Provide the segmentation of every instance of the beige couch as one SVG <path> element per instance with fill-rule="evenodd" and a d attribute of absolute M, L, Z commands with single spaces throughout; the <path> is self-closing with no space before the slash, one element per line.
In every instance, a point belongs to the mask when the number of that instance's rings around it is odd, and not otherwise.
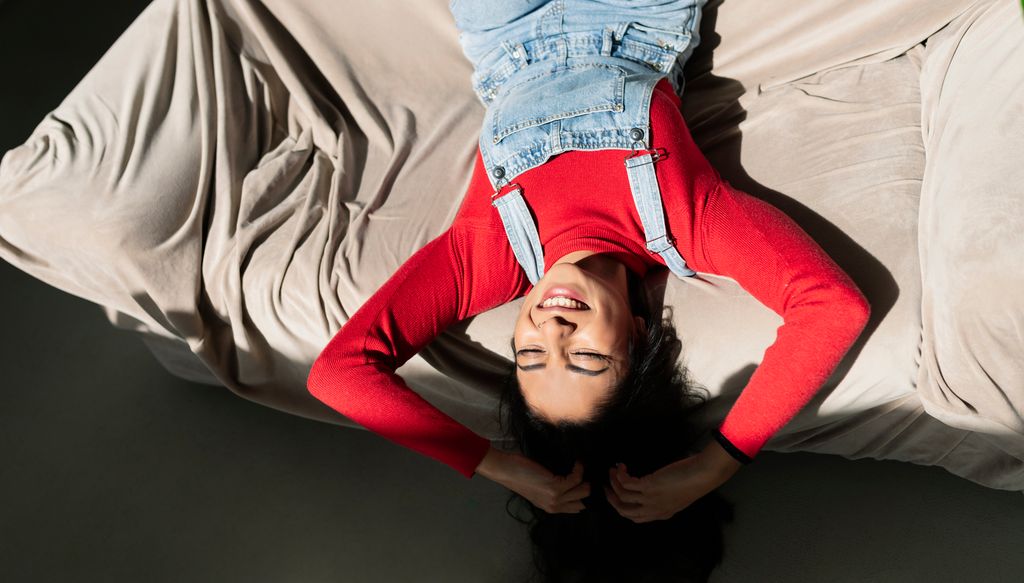
<path fill-rule="evenodd" d="M 43 119 L 25 144 L 6 153 L 0 163 L 0 258 L 56 287 L 99 304 L 117 327 L 136 331 L 169 370 L 187 379 L 225 386 L 241 396 L 288 412 L 340 424 L 352 424 L 308 395 L 304 382 L 314 358 L 347 318 L 407 257 L 449 225 L 467 183 L 483 108 L 475 99 L 446 2 L 307 0 L 155 0 L 57 109 Z M 705 154 L 731 183 L 788 211 L 849 272 L 872 302 L 874 315 L 864 335 L 816 398 L 765 447 L 772 451 L 809 451 L 935 465 L 992 488 L 1024 490 L 1024 168 L 1017 160 L 1024 149 L 1024 23 L 1015 0 L 819 0 L 815 2 L 730 0 L 705 7 L 701 45 L 685 68 L 684 114 Z M 721 421 L 782 321 L 726 277 L 650 280 L 650 291 L 673 307 L 684 342 L 683 361 L 713 396 L 703 421 Z M 399 370 L 414 389 L 482 435 L 496 437 L 496 397 L 517 301 L 455 326 Z"/>

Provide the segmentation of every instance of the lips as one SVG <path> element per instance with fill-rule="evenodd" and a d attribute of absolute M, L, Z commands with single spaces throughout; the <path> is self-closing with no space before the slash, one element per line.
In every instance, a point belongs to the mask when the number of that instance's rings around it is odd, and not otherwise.
<path fill-rule="evenodd" d="M 572 289 L 564 287 L 555 287 L 546 292 L 537 307 L 539 311 L 586 311 L 591 308 L 584 300 L 582 294 Z M 571 299 L 583 305 L 583 308 L 577 308 L 566 306 L 553 305 L 544 307 L 543 302 L 555 297 L 563 297 Z"/>
<path fill-rule="evenodd" d="M 566 312 L 580 312 L 589 310 L 589 308 L 580 309 L 563 306 L 549 306 L 551 307 L 538 306 L 537 310 L 541 312 L 555 312 L 559 311 Z"/>
<path fill-rule="evenodd" d="M 545 301 L 553 297 L 560 296 L 566 297 L 585 304 L 586 302 L 582 295 L 578 292 L 569 288 L 560 286 L 549 289 L 541 299 L 541 302 Z"/>

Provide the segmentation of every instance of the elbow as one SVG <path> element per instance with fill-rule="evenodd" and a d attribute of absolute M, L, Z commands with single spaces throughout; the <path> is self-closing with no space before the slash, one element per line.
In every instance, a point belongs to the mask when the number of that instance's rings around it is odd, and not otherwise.
<path fill-rule="evenodd" d="M 320 398 L 319 395 L 321 385 L 321 381 L 323 373 L 323 358 L 318 358 L 313 364 L 307 377 L 306 386 L 308 392 L 315 397 Z"/>
<path fill-rule="evenodd" d="M 322 401 L 324 400 L 324 394 L 331 387 L 343 382 L 342 376 L 347 367 L 344 356 L 324 351 L 314 362 L 307 377 L 306 386 L 308 392 L 313 396 Z"/>
<path fill-rule="evenodd" d="M 306 383 L 307 392 L 319 400 L 326 402 L 335 400 L 338 391 L 358 384 L 367 371 L 367 358 L 360 351 L 351 349 L 342 344 L 334 344 L 326 347 L 313 363 L 307 376 Z"/>
<path fill-rule="evenodd" d="M 851 328 L 855 330 L 858 335 L 866 328 L 871 315 L 871 306 L 864 294 L 855 286 L 842 288 L 839 304 L 843 306 L 842 311 L 845 320 Z"/>

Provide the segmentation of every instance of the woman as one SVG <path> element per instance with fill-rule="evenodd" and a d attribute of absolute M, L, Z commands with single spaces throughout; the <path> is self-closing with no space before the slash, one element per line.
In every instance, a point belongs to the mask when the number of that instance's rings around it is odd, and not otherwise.
<path fill-rule="evenodd" d="M 344 325 L 314 363 L 307 386 L 313 395 L 351 419 L 397 443 L 444 462 L 469 477 L 477 473 L 502 484 L 547 513 L 580 513 L 588 501 L 603 498 L 623 517 L 638 524 L 672 517 L 726 481 L 814 395 L 864 328 L 870 307 L 853 282 L 794 222 L 772 206 L 735 189 L 720 177 L 694 144 L 680 112 L 678 66 L 695 48 L 702 0 L 499 2 L 458 0 L 451 3 L 464 51 L 474 65 L 473 88 L 487 106 L 472 181 L 451 227 L 412 256 Z M 700 272 L 729 276 L 785 319 L 776 340 L 713 438 L 701 451 L 658 467 L 564 467 L 495 448 L 411 391 L 394 371 L 452 324 L 525 295 L 512 340 L 515 362 L 505 403 L 521 415 L 509 425 L 521 438 L 533 428 L 548 427 L 552 437 L 612 419 L 616 427 L 639 427 L 636 416 L 622 415 L 634 395 L 663 395 L 666 387 L 636 387 L 638 361 L 665 360 L 667 342 L 651 343 L 666 333 L 659 318 L 635 313 L 636 296 L 628 290 L 648 269 L 666 267 L 681 278 Z M 674 379 L 675 403 L 688 400 L 686 383 Z M 579 439 L 567 439 L 567 452 L 587 448 Z M 693 405 L 684 404 L 670 414 L 682 420 Z"/>

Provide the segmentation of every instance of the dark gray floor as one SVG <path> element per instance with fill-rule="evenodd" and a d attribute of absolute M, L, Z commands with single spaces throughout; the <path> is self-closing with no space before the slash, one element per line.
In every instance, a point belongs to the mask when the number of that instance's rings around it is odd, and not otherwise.
<path fill-rule="evenodd" d="M 0 581 L 262 582 L 381 581 L 510 582 L 524 579 L 528 549 L 519 525 L 504 515 L 505 490 L 481 478 L 466 480 L 446 467 L 395 446 L 371 434 L 308 421 L 250 403 L 225 390 L 188 383 L 165 373 L 136 338 L 112 328 L 96 306 L 47 286 L 0 261 Z M 736 506 L 736 522 L 727 527 L 727 558 L 714 580 L 720 582 L 961 582 L 1024 582 L 1024 495 L 982 488 L 936 468 L 804 454 L 782 455 L 764 452 L 721 489 Z M 141 9 L 142 2 L 78 3 L 67 1 L 0 0 L 0 153 L 21 143 L 44 114 L 53 109 Z"/>

